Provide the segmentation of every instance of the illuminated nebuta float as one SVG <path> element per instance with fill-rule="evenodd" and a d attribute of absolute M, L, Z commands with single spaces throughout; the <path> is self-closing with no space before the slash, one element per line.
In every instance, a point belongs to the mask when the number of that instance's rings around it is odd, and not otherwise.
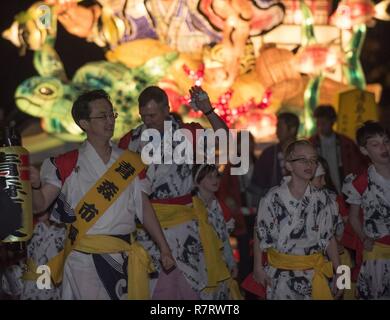
<path fill-rule="evenodd" d="M 345 14 L 337 9 L 330 24 L 331 1 L 295 1 L 201 0 L 197 1 L 172 0 L 124 1 L 102 0 L 88 8 L 79 5 L 77 0 L 49 0 L 37 3 L 17 16 L 14 23 L 3 35 L 22 49 L 28 48 L 35 51 L 34 63 L 39 75 L 22 83 L 16 93 L 16 103 L 23 111 L 43 118 L 43 125 L 46 131 L 59 134 L 66 140 L 81 134 L 66 115 L 76 95 L 82 90 L 100 87 L 107 90 L 113 98 L 114 105 L 122 115 L 115 136 L 119 136 L 138 122 L 136 98 L 146 85 L 155 84 L 162 86 L 169 95 L 173 111 L 178 111 L 186 118 L 196 118 L 201 122 L 206 119 L 189 107 L 187 92 L 191 85 L 202 85 L 207 91 L 217 111 L 231 127 L 256 129 L 256 138 L 264 138 L 274 130 L 276 112 L 281 109 L 303 113 L 305 103 L 304 94 L 320 69 L 321 82 L 314 94 L 316 103 L 334 103 L 339 92 L 353 86 L 359 86 L 364 78 L 360 69 L 359 58 L 361 43 L 364 39 L 354 27 L 341 31 L 349 35 L 350 42 L 359 40 L 352 59 L 346 60 L 343 46 L 347 46 L 340 32 L 340 19 L 346 19 Z M 71 33 L 105 48 L 107 61 L 93 62 L 81 67 L 71 81 L 67 79 L 61 61 L 53 49 L 56 36 L 56 26 L 58 21 Z M 349 7 L 353 17 L 356 7 L 370 7 L 367 14 L 370 18 L 363 21 L 352 21 L 351 26 L 361 25 L 380 15 L 369 1 L 343 1 L 339 4 Z M 44 26 L 39 12 L 44 6 L 50 7 L 50 27 Z M 316 34 L 314 44 L 310 36 Z M 341 68 L 347 62 L 349 67 Z"/>

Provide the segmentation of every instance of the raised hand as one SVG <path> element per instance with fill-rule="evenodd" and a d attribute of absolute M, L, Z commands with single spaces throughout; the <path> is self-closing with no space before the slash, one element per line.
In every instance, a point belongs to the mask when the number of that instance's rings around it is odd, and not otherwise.
<path fill-rule="evenodd" d="M 203 113 L 207 113 L 213 110 L 213 108 L 207 93 L 200 87 L 198 86 L 192 86 L 189 91 L 191 98 L 191 103 L 195 105 L 197 109 L 201 110 Z"/>

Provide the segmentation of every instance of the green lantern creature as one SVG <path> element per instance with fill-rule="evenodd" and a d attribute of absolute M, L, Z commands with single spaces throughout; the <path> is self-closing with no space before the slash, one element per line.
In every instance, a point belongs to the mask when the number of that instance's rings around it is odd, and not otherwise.
<path fill-rule="evenodd" d="M 104 89 L 110 96 L 115 109 L 119 113 L 114 134 L 114 139 L 119 138 L 131 128 L 139 123 L 137 99 L 140 93 L 145 87 L 157 83 L 165 74 L 166 70 L 179 55 L 173 52 L 150 59 L 144 65 L 131 69 L 119 63 L 113 63 L 105 61 L 92 62 L 85 65 L 78 70 L 71 81 L 67 81 L 63 66 L 52 46 L 44 46 L 41 50 L 35 52 L 34 64 L 40 75 L 28 79 L 22 82 L 18 87 L 15 94 L 16 103 L 19 109 L 31 115 L 42 119 L 42 128 L 47 132 L 67 141 L 78 141 L 83 139 L 83 134 L 79 127 L 75 124 L 71 116 L 71 109 L 73 102 L 82 91 L 97 89 Z"/>

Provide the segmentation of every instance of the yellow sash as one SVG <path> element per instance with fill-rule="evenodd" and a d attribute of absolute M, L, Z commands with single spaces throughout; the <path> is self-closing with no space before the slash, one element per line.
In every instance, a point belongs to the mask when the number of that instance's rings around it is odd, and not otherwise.
<path fill-rule="evenodd" d="M 326 277 L 331 278 L 333 274 L 332 263 L 326 260 L 322 254 L 318 253 L 306 256 L 297 256 L 280 253 L 271 248 L 267 250 L 268 259 L 268 263 L 275 268 L 289 270 L 297 270 L 314 269 L 314 274 L 312 282 L 312 298 L 315 300 L 332 300 L 333 298 Z"/>
<path fill-rule="evenodd" d="M 369 260 L 389 260 L 390 258 L 390 245 L 382 244 L 384 243 L 375 242 L 372 251 L 368 251 L 364 250 L 363 253 L 363 259 L 364 261 Z"/>
<path fill-rule="evenodd" d="M 126 150 L 95 184 L 79 202 L 74 211 L 76 215 L 76 221 L 67 226 L 67 230 L 65 244 L 65 248 L 56 256 L 51 259 L 47 264 L 50 268 L 53 281 L 57 284 L 62 281 L 63 269 L 65 261 L 70 252 L 76 247 L 85 236 L 88 230 L 93 226 L 96 221 L 106 213 L 108 209 L 119 197 L 126 188 L 133 180 L 145 167 L 141 160 L 139 155 L 133 152 Z"/>
<path fill-rule="evenodd" d="M 100 235 L 85 235 L 80 241 L 75 248 L 83 252 L 100 254 L 105 253 L 114 253 L 126 251 L 128 254 L 128 300 L 140 299 L 145 300 L 150 299 L 149 290 L 149 273 L 154 271 L 153 263 L 149 255 L 143 247 L 138 242 L 134 241 L 134 237 L 133 235 L 130 244 L 116 237 Z"/>
<path fill-rule="evenodd" d="M 172 204 L 168 204 L 152 203 L 152 205 L 156 213 L 158 219 L 162 228 L 170 228 L 192 220 L 196 220 L 197 216 L 192 207 L 185 205 Z"/>
<path fill-rule="evenodd" d="M 167 228 L 172 227 L 191 220 L 196 219 L 199 224 L 200 239 L 204 250 L 205 262 L 208 275 L 208 283 L 206 289 L 211 291 L 215 290 L 219 282 L 229 279 L 231 275 L 222 256 L 222 251 L 223 245 L 221 241 L 218 237 L 214 229 L 208 222 L 208 213 L 202 201 L 197 197 L 192 197 L 193 207 L 185 205 L 171 204 L 153 204 L 154 209 L 162 227 Z"/>
<path fill-rule="evenodd" d="M 26 260 L 26 270 L 23 274 L 22 276 L 22 280 L 27 280 L 34 281 L 38 279 L 40 275 L 41 274 L 36 273 L 37 267 L 37 266 L 34 261 L 30 258 Z"/>

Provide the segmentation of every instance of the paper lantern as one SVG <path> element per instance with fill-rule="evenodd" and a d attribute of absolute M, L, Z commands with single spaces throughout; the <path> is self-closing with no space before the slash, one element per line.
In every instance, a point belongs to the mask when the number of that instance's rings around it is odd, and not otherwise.
<path fill-rule="evenodd" d="M 272 92 L 273 97 L 278 100 L 284 101 L 293 97 L 300 92 L 302 85 L 301 77 L 297 70 L 296 70 L 293 65 L 294 54 L 288 50 L 274 47 L 268 47 L 260 51 L 260 55 L 256 62 L 256 70 L 260 81 L 263 86 Z"/>
<path fill-rule="evenodd" d="M 20 140 L 19 136 L 15 133 L 14 128 L 5 127 L 0 134 L 0 191 L 2 198 L 6 195 L 8 199 L 7 203 L 2 200 L 2 209 L 0 213 L 2 218 L 7 217 L 9 221 L 4 222 L 9 223 L 15 220 L 17 229 L 12 231 L 6 238 L 1 241 L 6 242 L 17 242 L 26 241 L 30 239 L 32 235 L 32 193 L 30 181 L 29 164 L 29 154 L 27 150 L 21 146 Z"/>

